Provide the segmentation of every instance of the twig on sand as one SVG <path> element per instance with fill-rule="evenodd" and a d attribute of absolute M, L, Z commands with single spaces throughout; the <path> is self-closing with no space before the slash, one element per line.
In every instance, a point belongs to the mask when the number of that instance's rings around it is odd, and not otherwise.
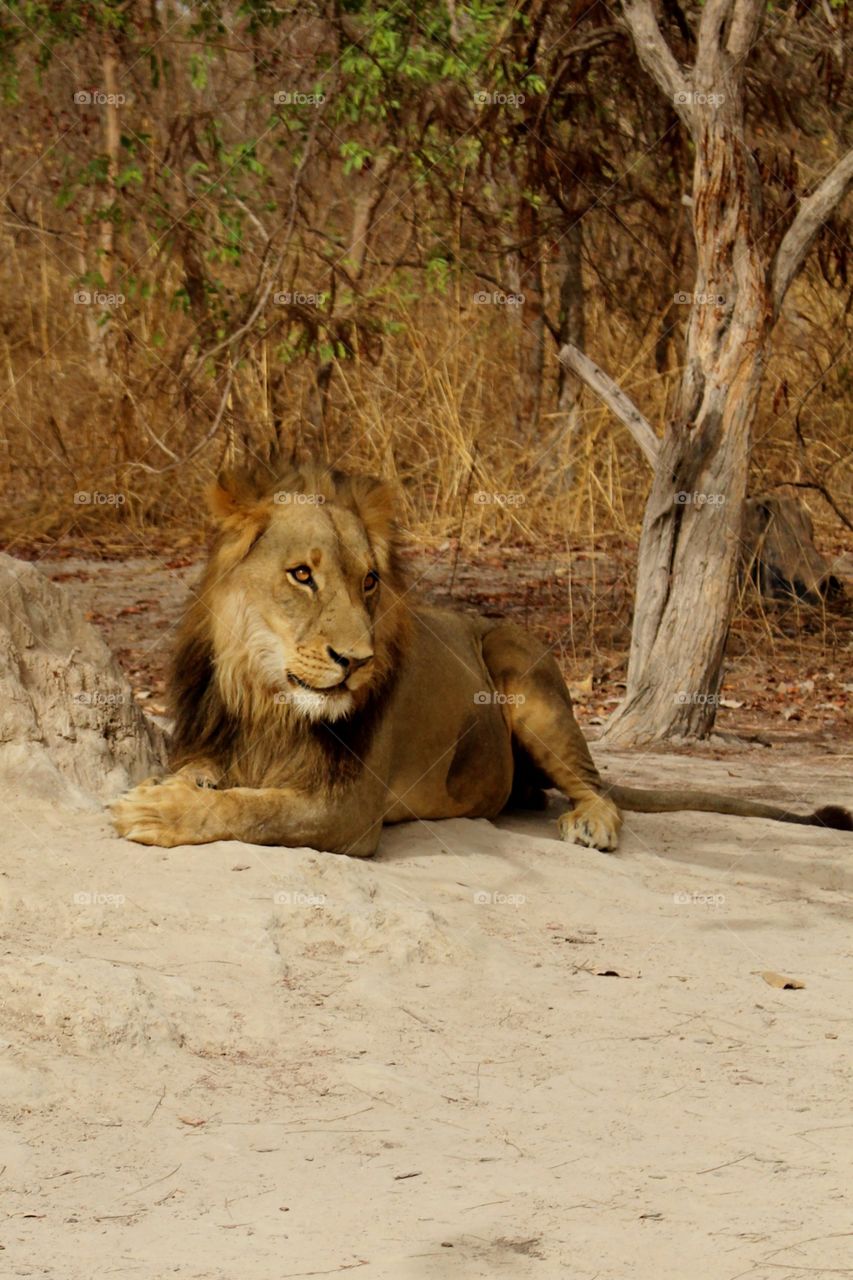
<path fill-rule="evenodd" d="M 755 1152 L 750 1152 L 738 1158 L 729 1161 L 722 1164 L 695 1172 L 697 1176 L 737 1164 L 747 1159 L 755 1156 Z"/>
<path fill-rule="evenodd" d="M 355 1262 L 326 1270 L 318 1270 L 295 1273 L 283 1273 L 282 1280 L 296 1280 L 297 1277 L 309 1277 L 335 1274 L 343 1271 L 355 1269 L 369 1264 L 369 1260 L 361 1259 Z"/>
<path fill-rule="evenodd" d="M 172 1170 L 158 1178 L 148 1183 L 141 1186 L 119 1198 L 128 1198 L 129 1196 L 137 1194 L 168 1179 L 178 1172 L 182 1165 L 180 1164 Z"/>
<path fill-rule="evenodd" d="M 166 1088 L 164 1084 L 163 1090 L 147 1120 L 143 1123 L 143 1127 L 147 1127 L 151 1122 L 164 1099 L 166 1094 Z"/>

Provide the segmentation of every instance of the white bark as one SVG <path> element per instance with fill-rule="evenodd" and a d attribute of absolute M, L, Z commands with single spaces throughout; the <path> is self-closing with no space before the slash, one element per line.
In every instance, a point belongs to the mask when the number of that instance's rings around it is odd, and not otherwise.
<path fill-rule="evenodd" d="M 661 32 L 650 0 L 623 0 L 623 10 L 640 62 L 670 100 L 680 117 L 692 132 L 694 125 L 694 112 L 692 107 L 689 80 L 677 62 Z"/>
<path fill-rule="evenodd" d="M 559 356 L 560 362 L 578 376 L 607 406 L 628 430 L 640 448 L 649 465 L 654 469 L 658 458 L 660 442 L 652 427 L 623 390 L 598 366 L 574 345 L 568 343 L 561 349 Z"/>

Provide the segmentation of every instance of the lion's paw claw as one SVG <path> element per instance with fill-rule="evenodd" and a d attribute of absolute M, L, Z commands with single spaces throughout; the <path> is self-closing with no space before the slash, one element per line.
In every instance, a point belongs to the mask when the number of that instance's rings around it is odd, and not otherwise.
<path fill-rule="evenodd" d="M 140 844 L 169 847 L 193 842 L 192 800 L 198 793 L 196 788 L 184 778 L 173 776 L 163 779 L 151 779 L 139 785 L 113 803 L 110 808 L 114 825 L 119 835 Z"/>
<path fill-rule="evenodd" d="M 605 799 L 591 804 L 581 804 L 575 809 L 562 814 L 558 820 L 560 836 L 564 841 L 607 852 L 612 851 L 617 847 L 622 818 L 617 808 Z"/>

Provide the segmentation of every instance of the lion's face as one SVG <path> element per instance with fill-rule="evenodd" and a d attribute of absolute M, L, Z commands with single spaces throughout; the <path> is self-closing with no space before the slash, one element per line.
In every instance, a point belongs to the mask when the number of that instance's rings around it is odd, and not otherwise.
<path fill-rule="evenodd" d="M 217 680 L 226 703 L 236 711 L 250 697 L 290 707 L 298 716 L 329 723 L 348 715 L 363 701 L 382 670 L 375 633 L 383 618 L 383 597 L 388 595 L 382 572 L 389 570 L 387 545 L 381 536 L 371 536 L 359 515 L 333 502 L 272 504 L 233 532 L 233 540 L 243 539 L 243 551 L 208 593 Z M 386 613 L 392 600 L 384 600 Z"/>

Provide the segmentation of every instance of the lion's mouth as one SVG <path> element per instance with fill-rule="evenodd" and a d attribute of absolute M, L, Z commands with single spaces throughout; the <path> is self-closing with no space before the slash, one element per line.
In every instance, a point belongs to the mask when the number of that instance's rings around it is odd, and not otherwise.
<path fill-rule="evenodd" d="M 323 687 L 318 687 L 314 686 L 289 671 L 286 678 L 293 684 L 302 689 L 315 694 L 322 695 L 329 695 L 343 690 L 346 683 L 346 676 L 335 685 Z"/>

